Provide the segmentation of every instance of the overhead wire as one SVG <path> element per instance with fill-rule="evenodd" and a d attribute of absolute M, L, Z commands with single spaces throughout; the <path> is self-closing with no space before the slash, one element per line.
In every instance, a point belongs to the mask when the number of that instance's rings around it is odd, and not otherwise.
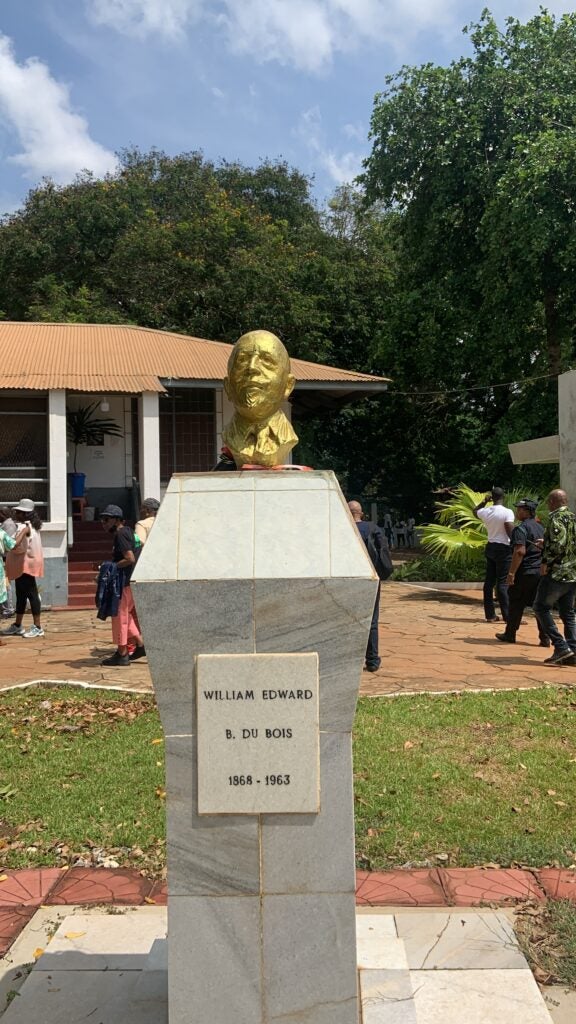
<path fill-rule="evenodd" d="M 410 397 L 427 396 L 442 396 L 454 394 L 461 394 L 476 391 L 486 391 L 498 388 L 514 386 L 518 386 L 543 379 L 550 379 L 559 377 L 557 373 L 548 373 L 520 380 L 516 380 L 486 385 L 477 385 L 469 387 L 429 391 L 398 391 L 392 388 L 390 390 L 390 394 Z"/>

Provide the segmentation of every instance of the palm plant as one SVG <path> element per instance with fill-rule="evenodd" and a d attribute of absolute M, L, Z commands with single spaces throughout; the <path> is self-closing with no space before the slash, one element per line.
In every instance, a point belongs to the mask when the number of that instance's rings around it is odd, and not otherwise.
<path fill-rule="evenodd" d="M 82 406 L 75 410 L 67 410 L 67 436 L 74 446 L 74 455 L 73 462 L 74 472 L 77 473 L 77 459 L 78 447 L 83 444 L 97 444 L 100 438 L 105 435 L 114 436 L 123 436 L 123 432 L 113 419 L 104 419 L 96 417 L 96 411 L 99 407 L 99 401 L 86 406 Z"/>
<path fill-rule="evenodd" d="M 422 546 L 431 553 L 460 564 L 467 564 L 478 561 L 488 540 L 485 525 L 474 515 L 474 509 L 483 499 L 486 493 L 473 490 L 462 482 L 453 492 L 453 498 L 436 504 L 438 522 L 424 526 L 420 529 Z M 506 506 L 514 508 L 516 502 L 528 496 L 523 490 L 516 489 L 507 493 L 505 500 Z M 539 518 L 546 520 L 547 510 L 542 502 L 536 511 Z"/>

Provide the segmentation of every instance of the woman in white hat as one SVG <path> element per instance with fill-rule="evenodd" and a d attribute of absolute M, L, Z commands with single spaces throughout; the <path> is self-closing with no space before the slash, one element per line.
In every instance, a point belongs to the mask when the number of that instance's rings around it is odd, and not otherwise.
<path fill-rule="evenodd" d="M 36 511 L 34 502 L 24 497 L 13 510 L 14 522 L 25 527 L 17 533 L 15 548 L 7 552 L 6 565 L 9 578 L 15 581 L 16 597 L 16 615 L 15 622 L 1 634 L 7 636 L 22 636 L 26 638 L 35 638 L 45 636 L 41 624 L 41 604 L 36 580 L 44 576 L 44 560 L 40 532 L 42 521 Z M 33 625 L 27 630 L 21 625 L 28 602 L 33 616 Z"/>

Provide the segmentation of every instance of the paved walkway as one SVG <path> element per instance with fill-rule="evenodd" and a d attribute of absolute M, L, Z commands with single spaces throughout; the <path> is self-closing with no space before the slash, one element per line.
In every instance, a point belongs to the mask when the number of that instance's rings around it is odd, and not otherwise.
<path fill-rule="evenodd" d="M 444 591 L 427 589 L 413 585 L 395 583 L 382 586 L 379 639 L 382 662 L 380 670 L 372 675 L 363 674 L 362 693 L 370 695 L 388 695 L 397 693 L 495 690 L 535 687 L 548 683 L 576 683 L 576 670 L 545 665 L 544 660 L 551 652 L 539 647 L 535 621 L 531 612 L 527 612 L 515 645 L 504 644 L 495 640 L 495 634 L 502 630 L 502 623 L 490 624 L 484 620 L 481 591 Z"/>
<path fill-rule="evenodd" d="M 530 612 L 515 645 L 501 644 L 493 638 L 499 626 L 484 622 L 481 591 L 436 591 L 393 582 L 382 587 L 380 623 L 380 648 L 383 664 L 376 674 L 363 673 L 362 693 L 375 696 L 429 691 L 436 692 L 533 687 L 549 683 L 576 683 L 576 670 L 546 666 L 543 662 L 550 652 L 539 647 L 535 623 Z M 0 688 L 38 680 L 78 681 L 101 686 L 120 686 L 133 690 L 152 690 L 147 664 L 142 660 L 126 668 L 103 668 L 99 662 L 113 650 L 109 623 L 99 621 L 93 611 L 46 612 L 43 618 L 45 637 L 39 640 L 27 640 L 19 637 L 7 638 L 0 650 Z"/>

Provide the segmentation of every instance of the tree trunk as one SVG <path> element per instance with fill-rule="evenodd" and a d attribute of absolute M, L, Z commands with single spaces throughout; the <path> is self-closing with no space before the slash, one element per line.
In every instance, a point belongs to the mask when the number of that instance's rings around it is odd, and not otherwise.
<path fill-rule="evenodd" d="M 557 292 L 553 289 L 547 289 L 544 294 L 544 304 L 546 339 L 547 347 L 549 372 L 558 376 L 561 372 L 561 359 L 562 325 L 557 305 Z"/>

